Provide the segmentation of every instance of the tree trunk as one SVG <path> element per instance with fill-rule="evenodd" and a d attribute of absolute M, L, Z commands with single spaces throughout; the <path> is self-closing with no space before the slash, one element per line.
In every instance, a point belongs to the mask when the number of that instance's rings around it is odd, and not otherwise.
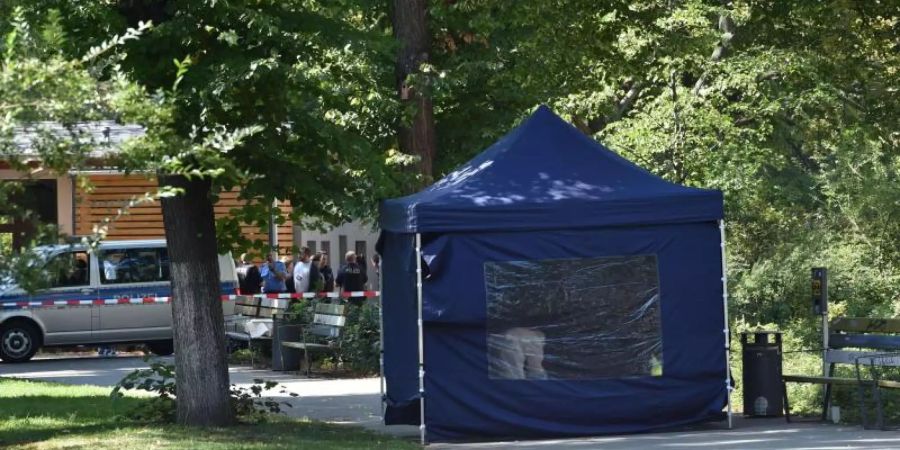
<path fill-rule="evenodd" d="M 420 67 L 429 61 L 430 36 L 427 25 L 427 0 L 393 0 L 392 16 L 393 32 L 400 45 L 395 71 L 398 91 L 402 103 L 413 108 L 416 112 L 410 124 L 404 120 L 399 126 L 398 135 L 400 150 L 405 153 L 419 156 L 420 160 L 416 167 L 426 185 L 432 181 L 433 173 L 432 167 L 436 151 L 436 142 L 432 100 L 425 80 L 413 86 L 409 82 L 410 75 L 420 74 Z"/>
<path fill-rule="evenodd" d="M 210 426 L 222 426 L 234 423 L 234 415 L 229 396 L 230 383 L 226 358 L 224 329 L 213 206 L 210 197 L 210 180 L 190 179 L 180 175 L 159 175 L 159 185 L 184 189 L 184 193 L 161 200 L 171 271 L 172 305 L 177 391 L 177 423 L 185 425 Z"/>

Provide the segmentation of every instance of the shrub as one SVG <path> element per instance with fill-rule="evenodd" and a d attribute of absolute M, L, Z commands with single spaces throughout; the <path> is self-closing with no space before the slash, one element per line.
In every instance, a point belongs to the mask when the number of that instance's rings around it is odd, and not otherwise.
<path fill-rule="evenodd" d="M 340 337 L 340 359 L 346 367 L 355 373 L 365 375 L 378 374 L 380 367 L 379 359 L 380 354 L 379 305 L 372 302 L 367 302 L 360 306 L 348 306 L 347 323 Z"/>
<path fill-rule="evenodd" d="M 122 398 L 122 390 L 137 390 L 149 392 L 156 395 L 134 409 L 130 414 L 134 420 L 167 423 L 174 422 L 176 415 L 177 391 L 174 365 L 168 364 L 158 361 L 151 361 L 149 369 L 138 369 L 125 376 L 114 388 L 111 394 L 112 398 Z M 282 406 L 293 407 L 287 402 L 274 400 L 262 396 L 280 386 L 277 382 L 254 378 L 252 386 L 242 387 L 232 384 L 230 389 L 231 403 L 238 418 L 243 421 L 256 422 L 264 421 L 269 414 L 278 414 L 282 412 Z M 299 395 L 282 388 L 278 392 L 295 398 Z"/>

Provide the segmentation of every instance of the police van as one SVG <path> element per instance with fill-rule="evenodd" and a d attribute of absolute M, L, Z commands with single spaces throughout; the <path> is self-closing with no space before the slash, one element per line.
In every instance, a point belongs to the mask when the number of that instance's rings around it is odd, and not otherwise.
<path fill-rule="evenodd" d="M 170 263 L 165 240 L 103 241 L 94 252 L 89 252 L 82 244 L 38 247 L 34 249 L 50 267 L 59 269 L 50 275 L 49 288 L 32 294 L 27 293 L 11 282 L 0 280 L 0 359 L 7 362 L 27 362 L 42 346 L 59 346 L 124 343 L 145 343 L 152 353 L 166 355 L 173 353 L 171 308 Z M 219 264 L 221 290 L 223 295 L 234 294 L 237 288 L 237 278 L 233 260 L 227 255 L 219 255 Z"/>

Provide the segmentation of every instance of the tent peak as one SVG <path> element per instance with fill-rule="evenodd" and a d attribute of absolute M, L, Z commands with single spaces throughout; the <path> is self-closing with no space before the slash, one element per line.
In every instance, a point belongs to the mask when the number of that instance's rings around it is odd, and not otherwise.
<path fill-rule="evenodd" d="M 545 229 L 576 226 L 585 227 L 708 221 L 722 218 L 722 193 L 679 185 L 666 180 L 634 164 L 595 140 L 556 114 L 547 105 L 539 105 L 535 111 L 515 128 L 482 152 L 424 190 L 402 198 L 388 200 L 382 205 L 381 228 L 396 231 L 446 231 L 502 229 Z"/>

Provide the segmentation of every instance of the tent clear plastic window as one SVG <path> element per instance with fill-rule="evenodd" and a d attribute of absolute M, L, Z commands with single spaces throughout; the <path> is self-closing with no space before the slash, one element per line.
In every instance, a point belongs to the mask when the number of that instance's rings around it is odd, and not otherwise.
<path fill-rule="evenodd" d="M 491 379 L 586 379 L 661 376 L 663 368 L 659 281 L 656 255 L 638 255 L 576 259 L 565 259 L 485 263 L 488 327 L 488 372 Z"/>

